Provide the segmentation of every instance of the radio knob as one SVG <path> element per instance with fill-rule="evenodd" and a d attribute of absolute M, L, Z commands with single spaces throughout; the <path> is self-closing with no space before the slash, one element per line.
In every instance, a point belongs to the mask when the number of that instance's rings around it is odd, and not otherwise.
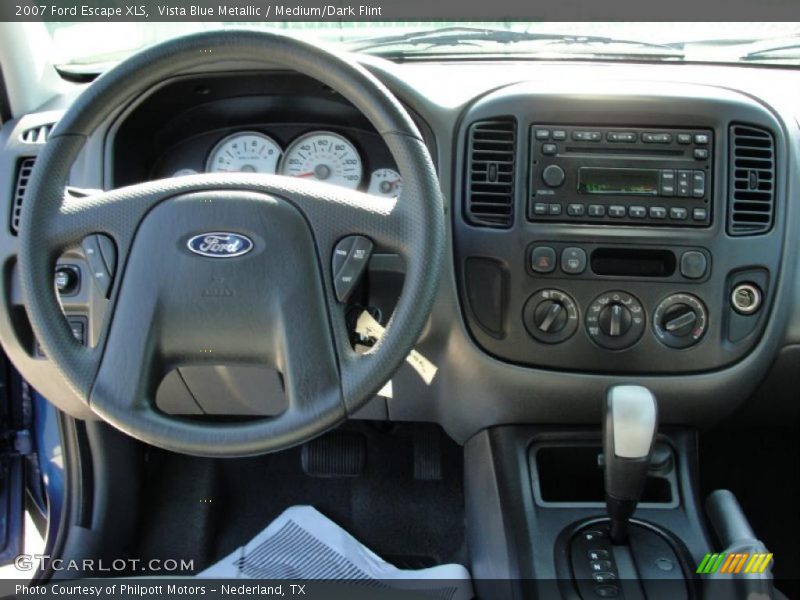
<path fill-rule="evenodd" d="M 547 186 L 555 188 L 563 184 L 565 177 L 565 172 L 559 165 L 550 165 L 545 167 L 542 173 L 542 179 Z"/>
<path fill-rule="evenodd" d="M 604 308 L 599 315 L 598 324 L 603 333 L 611 337 L 618 337 L 624 335 L 629 331 L 632 324 L 632 316 L 630 310 L 622 304 L 614 303 Z"/>

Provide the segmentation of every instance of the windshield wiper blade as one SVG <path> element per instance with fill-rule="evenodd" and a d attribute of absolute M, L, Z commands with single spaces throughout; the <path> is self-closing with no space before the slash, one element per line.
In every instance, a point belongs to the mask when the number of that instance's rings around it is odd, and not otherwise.
<path fill-rule="evenodd" d="M 752 51 L 739 57 L 739 61 L 754 61 L 770 59 L 776 60 L 783 59 L 795 59 L 800 58 L 800 41 L 796 41 L 777 45 Z M 774 56 L 776 53 L 790 50 L 797 50 L 796 54 Z"/>
<path fill-rule="evenodd" d="M 460 27 L 456 26 L 438 29 L 413 32 L 398 35 L 381 37 L 363 40 L 354 44 L 353 51 L 365 51 L 383 48 L 424 45 L 428 48 L 447 46 L 479 45 L 483 43 L 510 44 L 518 44 L 528 42 L 549 42 L 561 44 L 587 45 L 591 44 L 614 45 L 629 45 L 661 51 L 660 56 L 680 58 L 684 56 L 675 46 L 636 40 L 611 38 L 604 36 L 516 31 L 512 30 L 488 28 Z"/>

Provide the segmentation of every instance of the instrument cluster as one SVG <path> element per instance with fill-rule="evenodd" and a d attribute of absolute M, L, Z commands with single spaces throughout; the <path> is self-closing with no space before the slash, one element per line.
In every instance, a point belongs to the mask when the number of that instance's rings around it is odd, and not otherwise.
<path fill-rule="evenodd" d="M 272 174 L 311 179 L 352 189 L 359 189 L 373 195 L 389 197 L 398 197 L 402 189 L 401 176 L 393 166 L 381 165 L 367 173 L 364 159 L 355 142 L 344 135 L 333 131 L 320 129 L 306 132 L 296 136 L 284 148 L 274 137 L 263 132 L 252 130 L 240 130 L 223 136 L 209 149 L 202 168 L 207 172 L 242 172 Z M 175 177 L 198 173 L 197 167 L 183 164 L 167 172 L 159 173 L 163 177 Z"/>

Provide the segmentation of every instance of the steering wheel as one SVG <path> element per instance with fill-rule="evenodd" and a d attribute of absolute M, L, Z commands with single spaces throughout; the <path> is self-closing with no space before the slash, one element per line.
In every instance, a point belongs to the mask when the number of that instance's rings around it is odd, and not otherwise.
<path fill-rule="evenodd" d="M 357 64 L 302 41 L 264 32 L 230 30 L 192 35 L 162 43 L 130 57 L 95 81 L 63 115 L 39 158 L 26 194 L 20 235 L 19 272 L 29 321 L 45 353 L 72 389 L 103 420 L 143 442 L 177 452 L 208 456 L 245 456 L 280 450 L 324 433 L 361 407 L 394 373 L 414 345 L 431 311 L 445 248 L 444 205 L 429 153 L 407 112 L 377 79 Z M 380 198 L 322 183 L 272 175 L 242 174 L 201 174 L 133 185 L 78 198 L 65 193 L 70 168 L 91 133 L 116 112 L 163 79 L 207 63 L 210 59 L 260 61 L 311 76 L 339 92 L 365 115 L 388 146 L 404 181 L 399 199 Z M 288 408 L 276 417 L 233 423 L 213 423 L 164 414 L 155 407 L 155 392 L 163 376 L 178 365 L 261 364 L 277 369 L 283 376 Z M 406 270 L 402 292 L 383 337 L 365 354 L 356 354 L 350 343 L 342 304 L 336 297 L 331 261 L 338 242 L 355 234 L 402 256 Z M 118 266 L 97 345 L 84 347 L 73 336 L 55 294 L 52 277 L 58 256 L 92 233 L 108 236 L 116 246 Z M 215 248 L 196 243 L 199 236 L 222 233 Z"/>

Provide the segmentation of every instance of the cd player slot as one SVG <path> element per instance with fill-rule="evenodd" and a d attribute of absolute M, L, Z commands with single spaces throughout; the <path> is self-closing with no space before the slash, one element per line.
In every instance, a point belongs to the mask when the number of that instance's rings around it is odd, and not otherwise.
<path fill-rule="evenodd" d="M 603 148 L 597 147 L 591 148 L 581 147 L 565 146 L 563 153 L 566 154 L 606 155 L 627 156 L 652 156 L 656 157 L 667 156 L 675 156 L 680 157 L 685 155 L 682 150 L 655 149 L 645 148 Z"/>

